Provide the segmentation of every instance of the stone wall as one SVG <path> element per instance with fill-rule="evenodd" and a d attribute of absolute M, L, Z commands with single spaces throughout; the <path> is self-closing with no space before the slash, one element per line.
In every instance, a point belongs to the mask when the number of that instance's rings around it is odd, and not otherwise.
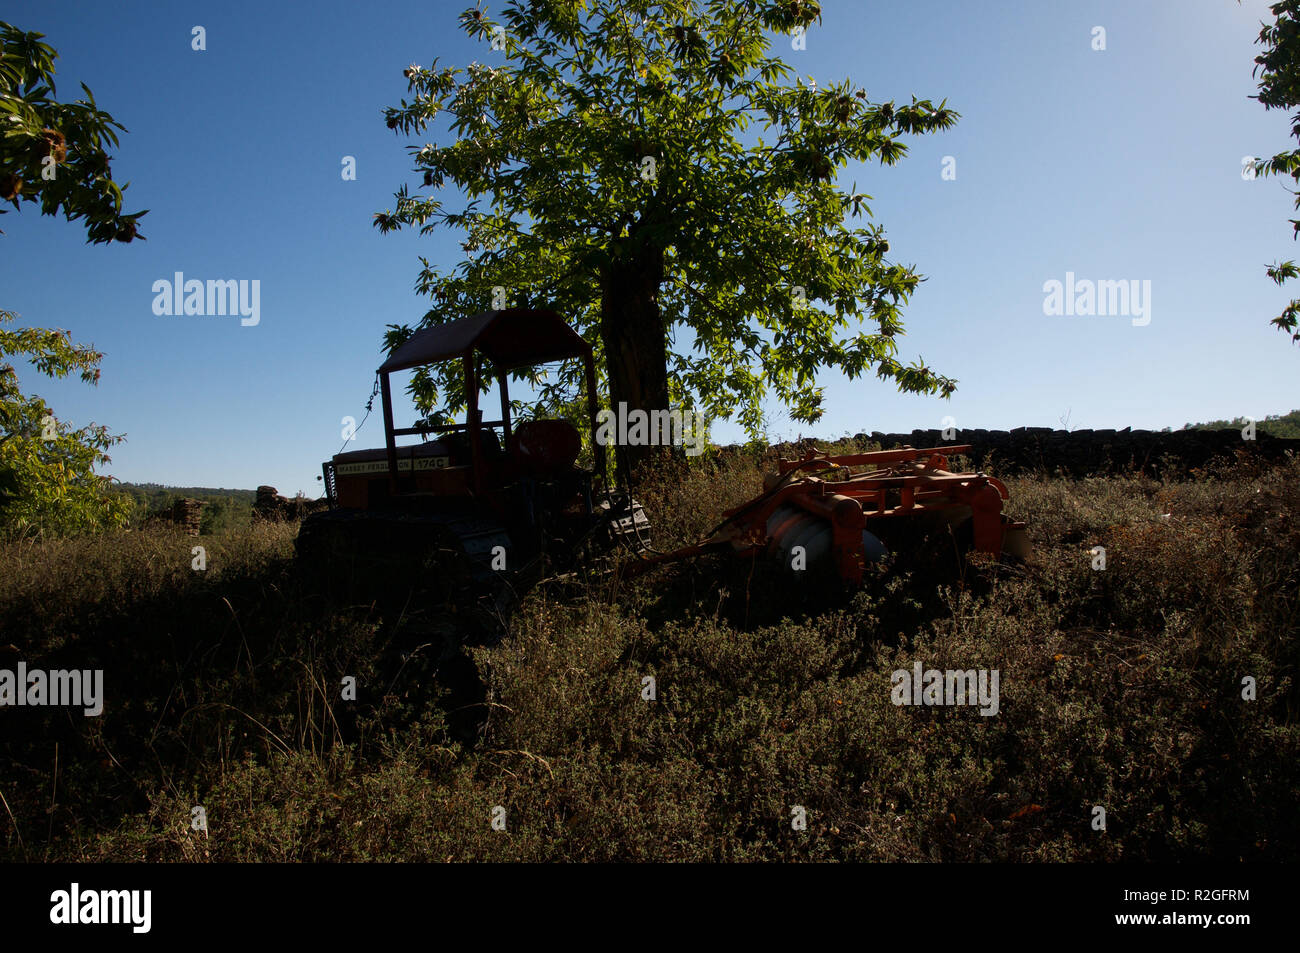
<path fill-rule="evenodd" d="M 941 430 L 916 430 L 909 433 L 857 433 L 856 439 L 877 441 L 884 450 L 905 445 L 921 448 L 970 443 L 973 449 L 967 455 L 974 467 L 1002 474 L 1041 472 L 1079 477 L 1141 471 L 1153 476 L 1181 476 L 1212 461 L 1230 462 L 1242 453 L 1248 458 L 1267 461 L 1280 461 L 1289 452 L 1300 453 L 1300 440 L 1273 437 L 1257 431 L 1254 440 L 1245 440 L 1240 429 L 1202 431 L 1190 430 L 1163 432 L 1140 430 L 1054 430 L 1050 428 L 1021 427 L 1010 431 L 956 430 L 954 439 L 945 440 Z"/>

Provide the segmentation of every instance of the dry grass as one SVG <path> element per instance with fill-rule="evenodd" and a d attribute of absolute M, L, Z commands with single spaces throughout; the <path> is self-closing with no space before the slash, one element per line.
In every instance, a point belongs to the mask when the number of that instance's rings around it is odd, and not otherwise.
<path fill-rule="evenodd" d="M 1014 514 L 1029 521 L 1036 557 L 1022 568 L 969 564 L 961 579 L 887 575 L 840 608 L 800 612 L 735 567 L 717 561 L 658 571 L 633 584 L 597 583 L 576 597 L 538 590 L 526 600 L 507 643 L 471 652 L 486 692 L 466 695 L 429 619 L 416 611 L 385 621 L 369 606 L 337 606 L 304 588 L 290 561 L 293 527 L 268 527 L 212 540 L 141 532 L 0 549 L 0 639 L 31 665 L 104 667 L 108 701 L 101 719 L 70 718 L 63 709 L 10 709 L 0 713 L 0 833 L 9 859 L 346 860 L 1036 860 L 1293 859 L 1299 842 L 1300 732 L 1296 725 L 1300 564 L 1300 462 L 1271 469 L 1235 468 L 1186 481 L 1009 479 Z M 757 489 L 763 458 L 740 454 L 638 487 L 663 547 L 691 540 Z M 892 705 L 889 674 L 920 659 L 926 667 L 1000 670 L 1000 714 Z M 190 570 L 190 545 L 208 545 L 208 572 Z M 209 831 L 191 830 L 192 806 L 205 807 Z M 344 676 L 358 679 L 356 702 L 339 697 Z M 1106 547 L 1106 570 L 1093 570 L 1093 546 Z M 1107 830 L 1092 829 L 1094 806 L 1106 808 Z M 807 830 L 792 829 L 793 807 L 806 809 Z M 1257 700 L 1242 700 L 1244 677 L 1256 681 Z M 504 807 L 505 831 L 491 827 L 494 807 Z"/>

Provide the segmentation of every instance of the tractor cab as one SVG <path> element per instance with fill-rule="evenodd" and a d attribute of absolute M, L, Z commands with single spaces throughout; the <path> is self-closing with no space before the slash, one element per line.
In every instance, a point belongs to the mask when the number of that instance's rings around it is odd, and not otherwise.
<path fill-rule="evenodd" d="M 596 431 L 595 374 L 591 348 L 555 311 L 519 308 L 481 312 L 471 317 L 418 331 L 378 368 L 385 434 L 385 447 L 339 453 L 324 465 L 324 482 L 331 505 L 362 510 L 399 504 L 403 497 L 491 497 L 518 480 L 553 479 L 575 474 L 583 440 L 572 424 L 564 420 L 533 420 L 514 426 L 511 417 L 507 375 L 516 368 L 575 358 L 583 363 L 592 440 Z M 390 379 L 393 373 L 452 360 L 462 362 L 468 406 L 465 423 L 436 426 L 395 427 L 393 416 Z M 486 419 L 479 405 L 480 385 L 476 355 L 483 355 L 500 391 L 499 419 Z M 421 441 L 402 446 L 398 441 L 415 436 Z"/>
<path fill-rule="evenodd" d="M 578 465 L 583 436 L 567 419 L 541 419 L 512 422 L 507 378 L 513 369 L 571 359 L 581 360 L 584 372 L 589 436 L 596 448 L 597 414 L 595 366 L 591 346 L 553 310 L 515 308 L 480 312 L 474 316 L 417 331 L 378 368 L 385 436 L 385 446 L 339 453 L 322 465 L 325 490 L 335 518 L 367 513 L 382 517 L 386 526 L 395 515 L 435 516 L 440 522 L 476 520 L 508 535 L 511 555 L 531 558 L 543 549 L 574 548 L 602 524 L 617 537 L 631 532 L 617 512 L 632 518 L 631 504 L 612 498 L 593 504 L 593 485 L 604 484 L 604 453 L 595 452 L 596 475 Z M 468 404 L 465 424 L 399 427 L 394 424 L 390 378 L 394 373 L 449 361 L 460 361 Z M 499 416 L 489 420 L 480 406 L 480 368 L 499 385 Z M 644 514 L 636 507 L 635 529 L 646 529 Z"/>

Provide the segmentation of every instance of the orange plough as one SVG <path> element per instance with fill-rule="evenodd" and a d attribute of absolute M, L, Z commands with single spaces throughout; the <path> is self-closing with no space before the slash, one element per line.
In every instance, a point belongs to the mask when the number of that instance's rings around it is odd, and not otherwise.
<path fill-rule="evenodd" d="M 953 445 L 941 448 L 909 448 L 834 456 L 810 448 L 801 458 L 779 460 L 777 473 L 765 477 L 762 495 L 725 513 L 725 519 L 698 543 L 638 561 L 628 567 L 627 575 L 638 575 L 658 565 L 727 549 L 742 557 L 766 556 L 792 572 L 808 570 L 820 576 L 832 571 L 843 583 L 854 586 L 862 584 L 869 564 L 886 560 L 890 552 L 885 540 L 905 539 L 911 530 L 938 525 L 950 528 L 960 546 L 995 557 L 1024 558 L 1029 552 L 1025 523 L 1010 520 L 1002 511 L 1009 494 L 1003 482 L 982 472 L 950 472 L 947 456 L 970 451 L 970 445 Z"/>

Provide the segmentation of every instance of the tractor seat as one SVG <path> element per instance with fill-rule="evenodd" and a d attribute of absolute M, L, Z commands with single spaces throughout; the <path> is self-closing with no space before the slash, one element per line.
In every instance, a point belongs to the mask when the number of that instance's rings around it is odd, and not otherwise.
<path fill-rule="evenodd" d="M 463 431 L 459 431 L 442 435 L 438 441 L 447 447 L 451 458 L 451 466 L 469 465 L 472 455 L 469 434 Z M 502 452 L 500 441 L 495 431 L 489 428 L 483 428 L 480 432 L 480 448 L 484 460 L 492 460 L 498 458 Z"/>
<path fill-rule="evenodd" d="M 542 419 L 528 421 L 520 424 L 511 435 L 508 448 L 511 459 L 526 472 L 538 475 L 550 475 L 572 469 L 581 451 L 581 438 L 577 429 L 565 419 Z"/>

